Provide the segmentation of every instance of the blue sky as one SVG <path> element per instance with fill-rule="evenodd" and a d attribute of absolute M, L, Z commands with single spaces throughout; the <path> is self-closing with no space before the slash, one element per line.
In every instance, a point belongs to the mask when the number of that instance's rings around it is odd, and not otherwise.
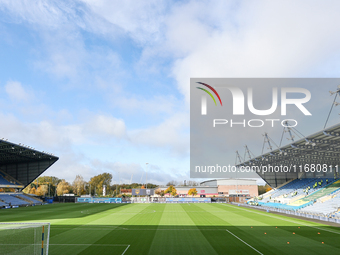
<path fill-rule="evenodd" d="M 12 142 L 27 144 L 39 150 L 52 152 L 61 158 L 46 174 L 72 181 L 78 173 L 87 180 L 92 176 L 104 172 L 111 172 L 115 181 L 120 177 L 122 182 L 139 181 L 149 162 L 148 179 L 152 182 L 165 184 L 169 180 L 189 180 L 189 77 L 339 77 L 339 64 L 340 22 L 338 13 L 340 2 L 331 1 L 142 1 L 81 0 L 77 1 L 11 0 L 0 0 L 0 116 L 1 120 L 0 133 Z M 325 102 L 325 109 L 330 106 Z"/>

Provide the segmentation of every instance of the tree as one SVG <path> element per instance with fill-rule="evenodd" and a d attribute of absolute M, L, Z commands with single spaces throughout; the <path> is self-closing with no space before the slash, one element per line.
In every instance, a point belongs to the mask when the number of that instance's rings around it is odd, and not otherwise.
<path fill-rule="evenodd" d="M 112 179 L 112 175 L 108 173 L 105 173 L 98 175 L 91 178 L 89 182 L 91 184 L 92 190 L 93 191 L 95 190 L 97 194 L 102 194 L 103 190 L 103 185 L 106 185 L 107 191 L 105 192 L 109 193 L 110 184 Z M 92 192 L 90 193 L 92 194 Z"/>
<path fill-rule="evenodd" d="M 70 186 L 68 182 L 67 182 L 63 179 L 57 186 L 57 195 L 60 196 L 65 195 L 63 194 L 68 194 L 70 191 Z"/>
<path fill-rule="evenodd" d="M 192 195 L 193 196 L 197 195 L 198 192 L 197 192 L 196 188 L 192 188 L 188 191 L 188 195 Z"/>
<path fill-rule="evenodd" d="M 177 190 L 174 188 L 171 193 L 171 194 L 173 197 L 177 195 Z"/>
<path fill-rule="evenodd" d="M 265 191 L 268 192 L 273 189 L 268 185 L 267 184 L 268 188 L 267 186 Z"/>
<path fill-rule="evenodd" d="M 53 196 L 55 193 L 56 195 L 56 188 L 59 182 L 61 182 L 61 179 L 58 178 L 53 176 L 41 176 L 36 179 L 22 191 L 25 193 L 31 194 L 35 194 L 37 191 L 39 195 L 46 195 L 48 192 L 49 190 L 49 194 Z M 42 185 L 46 185 L 46 187 L 43 187 L 39 189 L 40 186 L 44 186 Z"/>
<path fill-rule="evenodd" d="M 36 190 L 36 188 L 34 187 L 32 187 L 29 192 L 29 194 L 35 194 Z"/>
<path fill-rule="evenodd" d="M 173 196 L 176 196 L 177 194 L 177 190 L 173 187 L 175 186 L 171 185 L 164 191 L 165 194 L 169 194 Z"/>
<path fill-rule="evenodd" d="M 259 185 L 258 187 L 258 191 L 259 195 L 261 195 L 267 192 L 268 189 L 268 191 L 271 190 L 271 187 L 267 184 L 264 185 Z"/>
<path fill-rule="evenodd" d="M 80 175 L 76 175 L 76 177 L 74 181 L 73 182 L 73 189 L 75 194 L 79 196 L 83 194 L 84 194 L 85 190 L 84 191 L 84 186 L 85 182 L 82 176 Z"/>
<path fill-rule="evenodd" d="M 48 185 L 38 185 L 40 186 L 36 189 L 35 194 L 38 196 L 45 196 L 48 190 Z"/>
<path fill-rule="evenodd" d="M 163 197 L 165 193 L 164 194 L 164 190 L 162 190 L 159 188 L 155 190 L 155 194 L 159 195 L 159 196 Z"/>
<path fill-rule="evenodd" d="M 188 186 L 197 186 L 200 184 L 198 182 L 189 180 L 187 183 Z"/>
<path fill-rule="evenodd" d="M 173 180 L 169 182 L 165 185 L 168 186 L 175 186 L 176 184 L 177 183 Z"/>

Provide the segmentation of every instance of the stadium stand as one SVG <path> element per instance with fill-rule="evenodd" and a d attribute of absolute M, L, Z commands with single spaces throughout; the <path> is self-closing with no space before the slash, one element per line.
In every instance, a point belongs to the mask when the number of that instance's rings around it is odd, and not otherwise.
<path fill-rule="evenodd" d="M 34 198 L 30 196 L 23 194 L 16 194 L 16 197 L 20 197 L 22 199 L 27 201 L 27 199 L 30 203 L 35 204 L 42 204 L 42 201 Z"/>
<path fill-rule="evenodd" d="M 322 220 L 340 223 L 340 174 L 339 170 L 340 162 L 340 123 L 326 128 L 327 120 L 323 129 L 311 135 L 305 136 L 293 126 L 286 123 L 281 138 L 281 142 L 285 132 L 290 134 L 290 143 L 278 147 L 273 140 L 265 132 L 262 148 L 262 154 L 257 156 L 251 156 L 248 149 L 249 159 L 244 158 L 243 161 L 236 150 L 238 162 L 235 166 L 241 168 L 248 167 L 252 169 L 258 169 L 257 174 L 274 190 L 249 200 L 250 207 L 259 205 L 265 210 L 270 211 L 270 210 Z M 270 151 L 264 152 L 264 146 L 268 143 Z M 340 87 L 332 94 L 340 95 Z M 292 134 L 292 132 L 300 138 L 296 140 Z M 271 144 L 272 143 L 278 148 L 273 148 Z"/>
<path fill-rule="evenodd" d="M 340 202 L 340 195 L 335 196 L 337 197 L 328 200 L 324 202 L 317 202 L 310 206 L 304 208 L 299 211 L 301 212 L 305 212 L 318 215 L 329 215 L 329 214 L 337 212 L 339 210 Z"/>
<path fill-rule="evenodd" d="M 311 202 L 295 206 L 291 205 L 283 204 L 279 203 L 267 202 L 269 203 L 259 202 L 257 203 L 261 206 L 270 207 L 278 209 L 291 210 L 298 210 L 302 208 L 306 207 L 312 204 L 314 202 Z"/>
<path fill-rule="evenodd" d="M 23 184 L 16 180 L 12 177 L 8 175 L 0 170 L 0 186 L 3 187 L 16 187 L 20 186 L 19 187 L 23 186 Z"/>
<path fill-rule="evenodd" d="M 0 201 L 0 208 L 6 206 L 7 206 L 9 205 L 5 203 Z"/>
<path fill-rule="evenodd" d="M 4 179 L 11 183 L 13 188 L 20 190 L 24 189 L 28 185 L 57 161 L 59 158 L 51 154 L 45 152 L 41 152 L 26 146 L 19 144 L 15 144 L 3 139 L 0 139 L 0 174 L 4 183 Z M 13 187 L 14 184 L 17 187 Z"/>
<path fill-rule="evenodd" d="M 56 162 L 59 158 L 49 153 L 38 151 L 28 146 L 12 143 L 3 138 L 4 139 L 0 139 L 0 191 L 4 193 L 0 193 L 0 208 L 44 204 L 41 200 L 32 197 L 21 193 L 21 191 Z"/>
<path fill-rule="evenodd" d="M 12 185 L 12 183 L 11 183 L 4 178 L 1 174 L 0 172 L 0 185 Z"/>
<path fill-rule="evenodd" d="M 324 187 L 318 188 L 319 189 L 314 189 L 315 191 L 311 194 L 300 199 L 291 203 L 289 204 L 297 206 L 311 202 L 318 202 L 316 201 L 323 198 L 327 198 L 326 197 L 340 189 L 340 181 L 338 180 L 332 180 L 334 181 Z"/>
<path fill-rule="evenodd" d="M 271 192 L 270 196 L 266 195 L 263 195 L 264 199 L 260 202 L 275 202 L 283 199 L 289 202 L 293 198 L 302 196 L 306 196 L 315 192 L 324 187 L 328 186 L 334 182 L 334 178 L 305 178 L 303 179 L 296 179 L 284 185 L 272 192 Z M 313 199 L 309 199 L 306 203 Z"/>
<path fill-rule="evenodd" d="M 29 205 L 31 204 L 23 200 L 8 194 L 0 194 L 0 200 L 4 201 L 4 202 L 13 206 L 13 205 L 18 206 L 25 205 Z"/>

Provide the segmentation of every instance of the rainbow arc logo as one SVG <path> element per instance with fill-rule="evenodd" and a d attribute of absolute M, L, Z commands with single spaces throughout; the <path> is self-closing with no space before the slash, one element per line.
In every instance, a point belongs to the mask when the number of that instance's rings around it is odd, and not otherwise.
<path fill-rule="evenodd" d="M 207 113 L 207 106 L 206 97 L 204 96 L 202 96 L 201 107 L 201 113 L 202 115 L 206 115 Z M 199 82 L 197 82 L 197 83 L 207 87 L 208 88 L 216 95 L 219 100 L 219 101 L 222 107 L 222 102 L 220 97 L 216 90 L 211 86 L 205 83 Z M 217 106 L 217 103 L 215 99 L 213 94 L 211 92 L 204 88 L 198 87 L 195 88 L 205 91 L 213 100 L 216 106 Z"/>

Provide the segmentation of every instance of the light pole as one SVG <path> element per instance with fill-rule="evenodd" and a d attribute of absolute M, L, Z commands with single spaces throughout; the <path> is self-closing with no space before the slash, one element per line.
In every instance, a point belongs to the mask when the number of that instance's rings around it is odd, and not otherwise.
<path fill-rule="evenodd" d="M 146 190 L 147 188 L 147 169 L 148 163 L 146 163 Z"/>

